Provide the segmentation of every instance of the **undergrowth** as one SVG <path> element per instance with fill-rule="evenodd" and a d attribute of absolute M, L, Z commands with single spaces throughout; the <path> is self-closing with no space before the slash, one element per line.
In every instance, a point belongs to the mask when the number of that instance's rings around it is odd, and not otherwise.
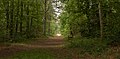
<path fill-rule="evenodd" d="M 8 58 L 11 59 L 55 59 L 55 58 L 49 51 L 42 49 L 34 49 L 32 50 L 28 51 L 30 50 L 26 51 L 25 51 L 18 53 L 15 55 L 11 57 Z"/>
<path fill-rule="evenodd" d="M 98 55 L 102 54 L 102 52 L 106 51 L 108 47 L 107 43 L 109 43 L 105 40 L 101 40 L 96 38 L 92 39 L 84 38 L 70 38 L 72 39 L 68 39 L 67 42 L 67 46 L 70 48 L 79 48 L 83 50 L 80 52 L 86 53 L 86 52 L 90 54 L 93 54 Z"/>

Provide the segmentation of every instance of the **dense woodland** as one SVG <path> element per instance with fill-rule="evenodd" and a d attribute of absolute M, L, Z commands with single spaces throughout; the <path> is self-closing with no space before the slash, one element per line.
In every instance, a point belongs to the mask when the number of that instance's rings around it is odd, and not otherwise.
<path fill-rule="evenodd" d="M 120 22 L 119 24 L 120 18 L 120 9 L 119 4 L 120 6 L 120 1 L 118 0 L 95 0 L 9 0 L 3 1 L 5 0 L 0 0 L 0 41 L 18 41 L 22 39 L 26 39 L 39 37 L 46 36 L 54 35 L 58 33 L 65 37 L 65 39 L 68 39 L 69 43 L 74 46 L 74 45 L 79 46 L 81 41 L 81 39 L 89 39 L 90 41 L 95 40 L 102 41 L 106 41 L 108 45 L 109 44 L 119 44 L 120 40 L 119 41 L 120 35 Z M 59 15 L 57 15 L 56 12 L 59 13 L 61 14 Z M 57 9 L 62 11 L 60 12 L 55 10 L 58 10 Z M 60 2 L 63 4 L 58 4 L 58 2 Z M 55 3 L 54 5 L 52 4 Z M 77 44 L 76 42 L 77 40 Z M 57 23 L 59 24 L 56 24 Z"/>
<path fill-rule="evenodd" d="M 54 19 L 53 15 L 54 15 L 53 11 L 54 11 L 53 9 L 51 0 L 0 0 L 0 41 L 9 41 L 16 40 L 20 39 L 19 40 L 24 38 L 28 39 L 29 38 L 41 37 L 44 36 L 53 35 L 54 33 L 53 31 L 55 30 Z M 52 26 L 54 28 L 49 28 Z"/>
<path fill-rule="evenodd" d="M 29 52 L 22 52 L 19 54 L 15 56 L 18 59 L 24 58 L 25 56 L 25 59 L 30 59 L 28 58 L 37 59 L 41 58 L 44 59 L 60 59 L 61 56 L 61 59 L 100 59 L 120 59 L 120 0 L 0 0 L 0 58 L 2 54 L 3 55 L 5 56 L 10 54 L 10 55 L 14 56 L 10 53 L 12 52 L 13 53 L 20 50 L 20 51 L 26 49 L 24 50 Z M 4 44 L 6 49 L 7 42 L 8 44 L 7 48 L 5 51 L 4 46 Z M 27 41 L 29 42 L 27 44 L 23 41 Z M 38 39 L 36 40 L 31 41 L 33 40 L 32 39 Z M 6 51 L 9 53 L 7 54 L 6 55 Z M 11 46 L 10 49 L 8 46 Z M 17 43 L 19 44 L 14 44 Z"/>
<path fill-rule="evenodd" d="M 116 42 L 120 42 L 119 37 L 120 39 L 120 22 L 120 9 L 119 4 L 120 6 L 120 1 L 118 0 L 96 0 L 56 0 L 16 0 L 9 0 L 3 1 L 5 0 L 0 0 L 0 41 L 18 41 L 22 39 L 36 38 L 37 37 L 48 36 L 56 34 L 55 32 L 59 32 L 63 36 L 72 42 L 71 44 L 75 41 L 82 39 L 97 39 L 101 41 L 103 40 L 107 41 L 107 44 L 115 43 L 116 45 Z M 55 12 L 56 9 L 53 8 L 55 8 L 52 4 L 52 3 L 56 3 L 55 6 L 60 10 L 62 10 L 62 13 L 58 16 Z M 59 21 L 57 20 L 60 19 L 60 20 L 59 24 L 54 24 Z M 61 1 L 63 3 L 61 4 L 56 4 Z M 76 44 L 76 42 L 72 45 L 80 45 L 78 44 L 80 43 Z M 57 29 L 58 28 L 60 29 Z"/>
<path fill-rule="evenodd" d="M 67 0 L 62 2 L 66 4 L 64 11 L 61 15 L 60 17 L 61 21 L 61 31 L 63 34 L 69 36 L 67 37 L 76 38 L 76 37 L 83 38 L 89 38 L 87 39 L 92 38 L 92 39 L 94 38 L 104 40 L 108 39 L 106 40 L 111 41 L 116 41 L 116 42 L 120 41 L 120 22 L 119 24 L 120 20 L 120 1 L 118 0 Z"/>
<path fill-rule="evenodd" d="M 106 38 L 111 39 L 115 39 L 119 38 L 120 30 L 119 30 L 120 25 L 119 23 L 120 19 L 119 15 L 120 17 L 120 12 L 119 8 L 120 10 L 119 4 L 120 6 L 120 1 L 118 0 L 106 0 L 102 1 L 92 0 L 71 0 L 63 2 L 66 3 L 65 12 L 63 12 L 61 16 L 61 21 L 62 27 L 61 29 L 65 32 L 66 32 L 65 34 L 72 36 L 72 37 L 77 35 L 82 37 L 97 38 L 102 38 L 102 39 Z"/>
<path fill-rule="evenodd" d="M 69 47 L 79 47 L 81 50 L 81 48 L 86 51 L 93 54 L 96 53 L 100 53 L 104 51 L 107 51 L 112 48 L 110 47 L 115 47 L 120 45 L 120 14 L 120 0 L 62 0 L 62 1 L 65 5 L 64 10 L 60 17 L 59 17 L 61 20 L 60 25 L 61 23 L 61 32 L 66 38 L 68 43 L 67 43 Z"/>

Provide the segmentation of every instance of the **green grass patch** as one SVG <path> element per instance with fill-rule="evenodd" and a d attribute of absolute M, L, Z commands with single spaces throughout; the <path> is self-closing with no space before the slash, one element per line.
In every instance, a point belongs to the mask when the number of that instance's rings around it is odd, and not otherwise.
<path fill-rule="evenodd" d="M 34 49 L 32 50 L 20 52 L 15 55 L 10 57 L 9 59 L 56 59 L 48 50 L 42 49 Z"/>
<path fill-rule="evenodd" d="M 107 47 L 107 42 L 105 40 L 95 39 L 97 38 L 93 39 L 81 38 L 72 38 L 74 39 L 69 39 L 67 45 L 68 47 L 73 48 L 77 48 L 75 47 L 82 49 L 83 51 L 82 50 L 83 53 L 88 52 L 90 54 L 96 54 L 94 55 L 99 54 L 100 54 L 106 50 L 108 46 Z"/>

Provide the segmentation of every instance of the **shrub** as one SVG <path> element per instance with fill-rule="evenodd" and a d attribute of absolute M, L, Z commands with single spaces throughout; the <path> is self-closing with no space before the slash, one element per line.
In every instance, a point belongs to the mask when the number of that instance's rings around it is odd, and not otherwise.
<path fill-rule="evenodd" d="M 93 39 L 81 38 L 75 38 L 68 40 L 68 45 L 67 43 L 68 47 L 77 48 L 75 47 L 82 49 L 83 49 L 84 52 L 88 52 L 93 54 L 94 53 L 100 53 L 104 51 L 107 47 L 107 43 L 104 39 L 104 41 L 99 39 L 95 39 L 97 38 Z"/>

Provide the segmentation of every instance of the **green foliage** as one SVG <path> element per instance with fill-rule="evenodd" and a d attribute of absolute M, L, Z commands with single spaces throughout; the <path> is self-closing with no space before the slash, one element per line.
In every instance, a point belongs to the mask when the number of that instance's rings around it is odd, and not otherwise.
<path fill-rule="evenodd" d="M 86 38 L 100 38 L 101 35 L 100 30 L 101 32 L 101 28 L 100 24 L 101 25 L 99 18 L 100 20 L 99 11 L 98 4 L 100 1 L 101 5 L 101 12 L 102 16 L 101 16 L 103 21 L 102 26 L 103 24 L 103 37 L 105 40 L 116 42 L 120 42 L 119 37 L 120 39 L 120 29 L 119 31 L 120 27 L 120 16 L 119 18 L 120 14 L 120 6 L 119 8 L 120 1 L 116 0 L 112 1 L 114 0 L 100 0 L 102 1 L 94 0 L 68 0 L 70 1 L 64 0 L 67 2 L 63 2 L 66 4 L 64 10 L 63 15 L 62 13 L 60 17 L 61 21 L 61 30 L 62 34 L 66 37 L 72 37 L 76 38 L 76 35 L 80 37 Z M 77 45 L 80 43 L 76 42 Z M 78 38 L 80 39 L 82 38 Z M 92 39 L 91 40 L 92 42 Z"/>
<path fill-rule="evenodd" d="M 55 59 L 55 57 L 50 53 L 46 50 L 41 49 L 37 49 L 35 50 L 34 48 L 33 50 L 21 52 L 16 55 L 13 56 L 8 59 Z"/>
<path fill-rule="evenodd" d="M 95 37 L 95 39 L 81 38 L 72 38 L 74 39 L 70 39 L 68 43 L 68 46 L 73 48 L 77 47 L 81 49 L 85 52 L 92 54 L 100 54 L 104 52 L 104 50 L 105 52 L 108 46 L 106 41 L 101 41 L 100 39 L 96 39 Z"/>
<path fill-rule="evenodd" d="M 33 38 L 43 36 L 43 29 L 44 31 L 43 27 L 44 23 L 43 24 L 44 17 L 47 17 L 46 18 L 46 24 L 47 26 L 45 27 L 50 27 L 44 30 L 48 30 L 45 32 L 49 32 L 50 34 L 50 31 L 47 31 L 50 29 L 52 33 L 53 32 L 54 32 L 52 28 L 51 28 L 52 27 L 47 25 L 52 24 L 54 24 L 49 22 L 54 21 L 53 12 L 53 7 L 51 3 L 51 1 L 47 1 L 46 6 L 45 8 L 45 4 L 44 2 L 46 1 L 42 0 L 41 1 L 39 0 L 7 0 L 3 1 L 5 0 L 0 0 L 0 39 L 1 37 L 0 41 L 5 40 L 13 40 L 11 41 L 15 40 L 16 41 L 18 39 L 24 39 L 28 38 L 26 39 Z M 47 8 L 47 11 L 43 10 L 46 8 Z M 44 12 L 46 12 L 46 15 L 47 16 L 44 16 L 45 14 Z"/>

